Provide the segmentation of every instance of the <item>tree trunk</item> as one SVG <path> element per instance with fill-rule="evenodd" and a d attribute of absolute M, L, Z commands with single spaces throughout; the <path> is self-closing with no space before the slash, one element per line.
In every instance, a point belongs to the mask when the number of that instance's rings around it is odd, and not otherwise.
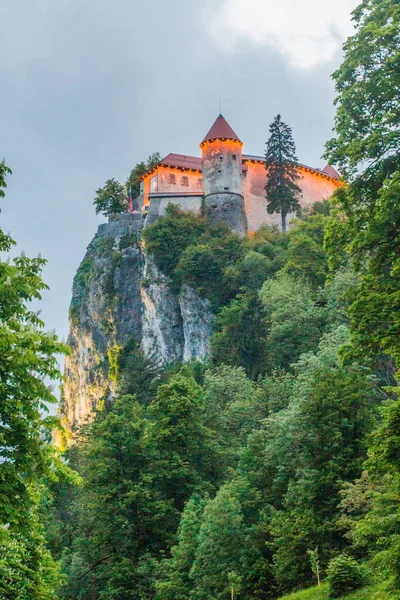
<path fill-rule="evenodd" d="M 281 212 L 282 222 L 282 232 L 286 232 L 286 214 L 288 214 L 284 211 Z"/>

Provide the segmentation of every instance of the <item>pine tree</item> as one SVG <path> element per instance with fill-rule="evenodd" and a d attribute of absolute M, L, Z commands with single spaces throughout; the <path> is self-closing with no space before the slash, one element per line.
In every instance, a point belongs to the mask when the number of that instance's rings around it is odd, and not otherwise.
<path fill-rule="evenodd" d="M 296 182 L 300 179 L 295 163 L 297 162 L 296 151 L 291 128 L 281 120 L 281 116 L 278 114 L 270 126 L 270 137 L 266 145 L 265 160 L 266 158 L 266 167 L 268 174 L 268 180 L 265 188 L 267 200 L 267 210 L 269 214 L 280 212 L 282 219 L 282 231 L 286 231 L 286 217 L 288 213 L 298 210 L 300 206 L 299 199 L 301 191 Z"/>

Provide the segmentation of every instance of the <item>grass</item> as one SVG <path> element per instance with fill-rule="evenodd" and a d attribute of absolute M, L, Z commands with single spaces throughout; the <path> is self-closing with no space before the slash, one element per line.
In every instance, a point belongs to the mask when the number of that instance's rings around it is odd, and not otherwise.
<path fill-rule="evenodd" d="M 343 597 L 343 600 L 398 600 L 400 596 L 392 594 L 385 589 L 386 585 L 384 583 L 380 583 L 365 587 L 357 591 Z M 328 589 L 326 583 L 319 588 L 315 587 L 282 597 L 280 600 L 329 600 Z"/>

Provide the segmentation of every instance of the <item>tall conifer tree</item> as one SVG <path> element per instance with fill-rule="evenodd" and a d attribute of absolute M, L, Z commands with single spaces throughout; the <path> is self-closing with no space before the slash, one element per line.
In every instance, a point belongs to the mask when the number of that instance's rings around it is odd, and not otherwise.
<path fill-rule="evenodd" d="M 297 161 L 295 144 L 293 138 L 291 128 L 281 120 L 279 113 L 274 119 L 270 126 L 269 130 L 271 135 L 266 145 L 265 160 L 266 158 L 266 167 L 268 174 L 268 180 L 265 188 L 267 200 L 267 210 L 270 214 L 280 212 L 282 219 L 282 231 L 286 231 L 286 217 L 288 213 L 298 210 L 300 206 L 299 201 L 301 191 L 296 182 L 300 179 L 296 166 Z"/>

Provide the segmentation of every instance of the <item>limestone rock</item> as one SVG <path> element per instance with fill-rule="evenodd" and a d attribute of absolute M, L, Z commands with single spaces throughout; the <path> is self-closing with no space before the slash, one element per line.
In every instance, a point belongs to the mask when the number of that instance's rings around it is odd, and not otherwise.
<path fill-rule="evenodd" d="M 60 415 L 67 428 L 72 434 L 93 415 L 95 409 L 101 407 L 102 401 L 115 395 L 115 361 L 119 350 L 132 338 L 137 341 L 147 358 L 158 368 L 174 362 L 194 359 L 207 360 L 210 353 L 209 342 L 214 318 L 208 301 L 199 297 L 193 289 L 184 286 L 179 296 L 172 292 L 168 278 L 158 271 L 151 257 L 144 253 L 141 240 L 142 218 L 140 213 L 115 215 L 108 223 L 100 225 L 75 276 L 70 311 L 70 331 L 68 341 L 72 354 L 65 359 L 65 382 L 60 407 Z"/>

